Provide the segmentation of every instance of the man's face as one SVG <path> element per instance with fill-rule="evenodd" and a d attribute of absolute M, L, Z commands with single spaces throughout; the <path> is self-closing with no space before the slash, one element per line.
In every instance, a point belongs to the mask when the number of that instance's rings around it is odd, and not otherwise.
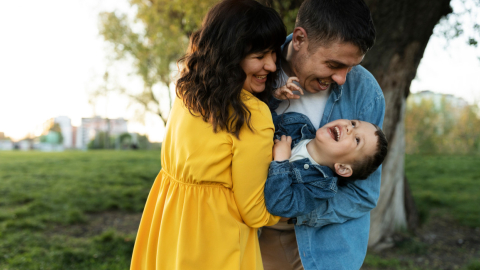
<path fill-rule="evenodd" d="M 291 60 L 291 66 L 294 72 L 299 79 L 301 85 L 307 92 L 314 93 L 327 90 L 330 84 L 335 82 L 339 85 L 343 85 L 346 80 L 347 73 L 351 70 L 353 66 L 360 64 L 364 56 L 361 52 L 358 47 L 350 43 L 336 42 L 332 42 L 325 46 L 318 45 L 314 48 L 308 49 L 308 40 L 305 40 L 298 49 L 297 54 Z"/>
<path fill-rule="evenodd" d="M 362 159 L 368 156 L 373 156 L 376 150 L 378 138 L 375 134 L 376 130 L 375 126 L 368 122 L 353 120 L 339 119 L 329 123 L 317 130 L 316 134 L 315 143 L 321 151 L 321 155 L 327 159 L 330 164 L 338 163 L 353 164 L 354 161 Z"/>

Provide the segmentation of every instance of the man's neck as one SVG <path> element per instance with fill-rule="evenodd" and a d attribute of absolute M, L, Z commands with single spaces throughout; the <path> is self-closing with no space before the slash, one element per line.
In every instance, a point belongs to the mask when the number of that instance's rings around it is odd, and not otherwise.
<path fill-rule="evenodd" d="M 282 57 L 281 61 L 281 65 L 282 69 L 288 77 L 296 76 L 296 75 L 291 67 L 291 63 L 293 52 L 293 45 L 291 41 L 288 44 L 284 45 L 281 57 Z"/>

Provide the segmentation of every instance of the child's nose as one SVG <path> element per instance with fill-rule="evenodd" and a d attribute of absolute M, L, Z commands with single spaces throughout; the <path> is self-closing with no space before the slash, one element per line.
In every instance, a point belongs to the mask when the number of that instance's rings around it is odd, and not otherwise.
<path fill-rule="evenodd" d="M 353 129 L 353 127 L 349 121 L 347 124 L 346 122 L 345 128 L 347 132 L 348 135 L 350 135 Z"/>

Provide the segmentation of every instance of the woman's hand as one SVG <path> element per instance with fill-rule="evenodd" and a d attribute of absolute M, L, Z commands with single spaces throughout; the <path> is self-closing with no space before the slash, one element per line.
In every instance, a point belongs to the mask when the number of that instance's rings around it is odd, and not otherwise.
<path fill-rule="evenodd" d="M 302 96 L 304 94 L 302 88 L 297 85 L 293 83 L 294 81 L 299 82 L 298 78 L 296 77 L 289 77 L 287 81 L 286 85 L 283 86 L 274 90 L 273 94 L 275 98 L 282 100 L 291 99 L 298 99 L 301 97 L 298 95 L 293 93 L 293 91 L 299 91 Z"/>
<path fill-rule="evenodd" d="M 275 161 L 281 161 L 289 159 L 291 155 L 291 148 L 292 138 L 289 136 L 282 135 L 280 140 L 276 139 L 275 138 L 274 144 L 275 142 L 273 149 L 273 157 Z"/>

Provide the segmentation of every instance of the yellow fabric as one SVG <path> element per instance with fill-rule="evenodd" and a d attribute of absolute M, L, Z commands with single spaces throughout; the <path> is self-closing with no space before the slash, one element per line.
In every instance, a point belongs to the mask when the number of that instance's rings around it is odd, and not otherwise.
<path fill-rule="evenodd" d="M 131 263 L 131 269 L 199 270 L 236 269 L 248 270 L 263 269 L 256 228 L 276 224 L 280 218 L 270 214 L 266 209 L 263 192 L 269 164 L 272 159 L 273 136 L 274 128 L 268 106 L 243 89 L 242 98 L 251 113 L 251 122 L 254 132 L 250 131 L 246 125 L 241 129 L 240 139 L 225 132 L 214 133 L 210 124 L 206 123 L 199 117 L 192 116 L 181 100 L 177 98 L 172 109 L 162 149 L 161 159 L 162 168 L 155 181 L 148 197 L 138 232 Z"/>

